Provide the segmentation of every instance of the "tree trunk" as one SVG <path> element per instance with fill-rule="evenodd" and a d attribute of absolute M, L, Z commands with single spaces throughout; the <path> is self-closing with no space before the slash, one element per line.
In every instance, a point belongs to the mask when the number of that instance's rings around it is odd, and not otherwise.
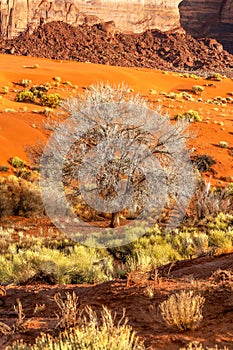
<path fill-rule="evenodd" d="M 112 213 L 111 221 L 110 224 L 110 228 L 112 228 L 119 227 L 120 225 L 120 216 L 121 216 L 120 212 L 115 212 L 117 213 Z"/>

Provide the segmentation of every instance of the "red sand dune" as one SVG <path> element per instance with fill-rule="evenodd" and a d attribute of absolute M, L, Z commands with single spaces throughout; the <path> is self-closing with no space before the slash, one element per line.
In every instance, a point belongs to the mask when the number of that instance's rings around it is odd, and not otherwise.
<path fill-rule="evenodd" d="M 34 85 L 53 81 L 53 77 L 58 76 L 64 81 L 69 81 L 74 85 L 79 85 L 77 90 L 62 84 L 53 90 L 63 97 L 74 96 L 78 93 L 83 93 L 83 87 L 102 81 L 114 84 L 125 83 L 153 103 L 154 107 L 159 105 L 173 117 L 178 113 L 193 109 L 197 110 L 203 117 L 203 122 L 191 124 L 191 129 L 195 131 L 196 137 L 189 142 L 198 154 L 207 154 L 213 156 L 217 162 L 214 168 L 216 172 L 214 176 L 217 183 L 221 183 L 221 179 L 231 180 L 233 172 L 232 150 L 219 148 L 219 141 L 227 141 L 231 149 L 233 145 L 233 103 L 220 106 L 206 103 L 206 99 L 211 99 L 217 96 L 226 97 L 233 91 L 233 80 L 229 78 L 224 79 L 220 82 L 213 82 L 213 86 L 204 86 L 204 91 L 201 96 L 203 101 L 197 102 L 199 96 L 193 95 L 196 101 L 192 102 L 181 99 L 170 99 L 163 96 L 159 92 L 174 92 L 179 93 L 181 89 L 189 91 L 194 85 L 204 85 L 211 82 L 204 79 L 196 79 L 180 77 L 179 74 L 170 72 L 165 74 L 161 71 L 142 68 L 126 68 L 66 61 L 54 61 L 46 59 L 0 55 L 0 87 L 9 86 L 9 93 L 1 96 L 0 105 L 0 137 L 1 143 L 0 164 L 6 164 L 9 158 L 16 155 L 23 158 L 27 158 L 24 148 L 26 144 L 35 144 L 37 140 L 45 138 L 45 131 L 42 126 L 42 121 L 47 118 L 40 114 L 31 113 L 34 109 L 43 110 L 43 108 L 37 105 L 15 102 L 15 89 L 23 89 L 14 84 L 22 79 L 30 79 Z M 40 65 L 38 69 L 25 68 L 25 66 L 32 67 L 36 64 Z M 157 94 L 150 94 L 150 89 L 156 90 Z M 219 125 L 220 121 L 225 125 Z M 15 112 L 9 111 L 14 108 Z M 28 111 L 24 110 L 25 105 Z"/>

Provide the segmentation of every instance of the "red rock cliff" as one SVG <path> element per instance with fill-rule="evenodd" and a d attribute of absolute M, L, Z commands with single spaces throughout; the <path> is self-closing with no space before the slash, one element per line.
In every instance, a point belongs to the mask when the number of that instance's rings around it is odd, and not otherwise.
<path fill-rule="evenodd" d="M 226 49 L 233 53 L 233 0 L 184 0 L 179 4 L 180 14 L 180 20 L 181 24 L 186 31 L 192 35 L 196 37 L 201 37 L 206 36 L 215 38 L 222 43 Z"/>
<path fill-rule="evenodd" d="M 11 38 L 23 31 L 28 27 L 32 29 L 39 25 L 41 21 L 49 22 L 56 20 L 61 20 L 73 25 L 86 23 L 93 24 L 102 21 L 114 20 L 118 29 L 125 32 L 141 32 L 149 28 L 155 28 L 165 31 L 174 29 L 179 30 L 181 24 L 186 31 L 195 36 L 201 36 L 205 35 L 214 37 L 222 42 L 226 48 L 233 52 L 233 0 L 124 0 L 0 0 L 0 32 L 3 37 Z"/>

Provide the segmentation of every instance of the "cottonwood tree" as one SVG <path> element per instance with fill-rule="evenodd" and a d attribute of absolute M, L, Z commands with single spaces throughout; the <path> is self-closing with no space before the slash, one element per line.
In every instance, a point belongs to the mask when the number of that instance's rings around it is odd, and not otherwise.
<path fill-rule="evenodd" d="M 180 215 L 184 214 L 194 188 L 193 183 L 193 171 L 189 156 L 189 151 L 186 145 L 186 141 L 189 136 L 187 130 L 187 123 L 180 121 L 171 124 L 167 115 L 163 115 L 160 109 L 155 110 L 149 106 L 145 100 L 137 94 L 131 93 L 128 88 L 122 85 L 114 87 L 101 83 L 87 89 L 83 96 L 68 99 L 64 104 L 64 108 L 69 116 L 66 121 L 57 128 L 48 144 L 42 160 L 43 173 L 52 179 L 50 187 L 62 180 L 62 186 L 66 188 L 66 198 L 69 202 L 81 195 L 88 205 L 100 213 L 110 213 L 111 217 L 110 227 L 116 227 L 120 225 L 120 219 L 122 212 L 135 217 L 147 217 L 152 221 L 160 215 L 163 208 L 168 208 L 171 212 L 180 211 Z M 55 186 L 51 190 L 52 197 Z"/>

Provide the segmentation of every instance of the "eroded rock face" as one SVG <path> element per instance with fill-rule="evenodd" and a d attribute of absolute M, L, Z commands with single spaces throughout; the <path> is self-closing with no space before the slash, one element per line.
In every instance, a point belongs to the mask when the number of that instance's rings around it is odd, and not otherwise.
<path fill-rule="evenodd" d="M 116 29 L 125 32 L 130 32 L 139 33 L 149 29 L 158 29 L 164 31 L 174 30 L 181 32 L 181 26 L 190 34 L 196 36 L 209 36 L 217 39 L 231 52 L 233 52 L 233 0 L 123 0 L 0 0 L 0 33 L 5 38 L 11 38 L 28 28 L 31 31 L 37 27 L 40 23 L 47 23 L 53 21 L 63 21 L 69 24 L 76 26 L 80 24 L 87 24 L 91 25 L 104 21 L 109 21 L 113 20 L 116 24 Z"/>
<path fill-rule="evenodd" d="M 201 37 L 205 36 L 214 38 L 221 42 L 224 46 L 224 48 L 233 53 L 233 0 L 184 0 L 179 4 L 180 14 L 180 20 L 181 24 L 186 31 L 190 34 L 196 37 Z"/>
<path fill-rule="evenodd" d="M 116 24 L 116 29 L 126 32 L 142 32 L 147 29 L 152 28 L 157 28 L 164 31 L 176 29 L 178 30 L 180 26 L 178 5 L 182 0 L 159 0 L 155 1 L 147 0 L 2 0 L 0 3 L 0 26 L 1 34 L 6 38 L 11 38 L 15 36 L 20 32 L 24 31 L 28 27 L 33 29 L 42 22 L 59 21 L 63 21 L 75 26 L 86 23 L 91 25 L 103 21 L 107 21 L 114 20 Z"/>

